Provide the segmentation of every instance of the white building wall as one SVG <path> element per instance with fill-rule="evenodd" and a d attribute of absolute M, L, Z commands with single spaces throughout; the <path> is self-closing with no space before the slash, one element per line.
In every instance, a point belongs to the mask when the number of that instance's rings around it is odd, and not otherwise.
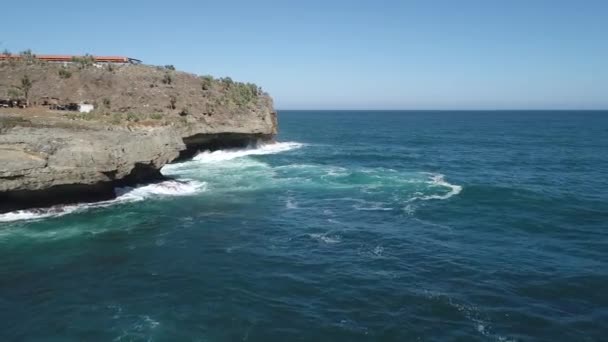
<path fill-rule="evenodd" d="M 94 108 L 95 107 L 91 104 L 86 104 L 83 103 L 79 104 L 79 112 L 83 113 L 87 113 L 91 112 Z"/>

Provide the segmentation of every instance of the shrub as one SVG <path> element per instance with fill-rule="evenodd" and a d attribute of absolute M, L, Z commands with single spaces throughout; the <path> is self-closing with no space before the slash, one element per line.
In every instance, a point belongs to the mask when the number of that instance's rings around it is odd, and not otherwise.
<path fill-rule="evenodd" d="M 71 120 L 83 120 L 90 121 L 95 119 L 96 117 L 91 113 L 66 113 L 68 114 L 64 114 L 64 116 Z"/>
<path fill-rule="evenodd" d="M 1 53 L 6 57 L 10 57 L 14 55 L 7 49 L 6 49 Z M 14 58 L 10 58 L 9 60 L 8 58 L 8 63 L 10 63 L 13 67 L 18 61 L 18 60 Z"/>
<path fill-rule="evenodd" d="M 2 133 L 14 127 L 20 126 L 25 127 L 31 126 L 32 122 L 23 118 L 19 117 L 0 117 L 0 133 Z"/>
<path fill-rule="evenodd" d="M 59 76 L 64 79 L 67 79 L 71 77 L 72 75 L 72 74 L 69 70 L 65 68 L 61 68 L 58 72 Z"/>
<path fill-rule="evenodd" d="M 259 95 L 261 92 L 261 88 L 256 85 L 256 84 L 251 83 L 247 83 L 246 86 L 249 87 L 251 94 L 253 94 L 255 96 Z"/>
<path fill-rule="evenodd" d="M 103 98 L 102 101 L 103 106 L 109 109 L 111 106 L 111 100 L 108 98 Z"/>
<path fill-rule="evenodd" d="M 227 87 L 233 86 L 234 82 L 230 77 L 223 77 L 225 78 L 220 78 L 220 82 L 224 83 Z"/>
<path fill-rule="evenodd" d="M 162 81 L 163 84 L 171 84 L 172 82 L 172 78 L 170 74 L 168 73 L 166 73 L 163 78 Z"/>
<path fill-rule="evenodd" d="M 18 88 L 12 88 L 8 89 L 8 97 L 11 99 L 16 99 L 21 97 L 22 95 L 22 93 L 20 89 Z"/>
<path fill-rule="evenodd" d="M 119 113 L 114 113 L 112 117 L 111 123 L 118 124 L 122 122 L 122 115 Z"/>
<path fill-rule="evenodd" d="M 220 106 L 230 103 L 234 103 L 238 106 L 243 106 L 247 105 L 256 99 L 258 95 L 262 94 L 262 90 L 257 84 L 236 82 L 229 77 L 224 77 L 217 80 L 223 85 L 224 95 L 223 97 L 217 100 Z M 207 90 L 213 79 L 211 76 L 202 76 L 202 89 Z"/>
<path fill-rule="evenodd" d="M 255 100 L 259 92 L 259 88 L 257 85 L 250 83 L 234 83 L 229 89 L 228 93 L 228 97 L 231 101 L 239 106 L 244 106 Z"/>
<path fill-rule="evenodd" d="M 175 67 L 172 65 L 165 65 L 164 67 L 165 69 L 175 71 Z"/>
<path fill-rule="evenodd" d="M 77 57 L 77 56 L 72 57 L 72 62 L 76 63 L 78 65 L 79 69 L 84 69 L 94 65 L 95 61 L 94 57 L 93 56 L 89 54 L 85 54 L 85 55 L 81 57 Z"/>
<path fill-rule="evenodd" d="M 177 109 L 176 108 L 177 98 L 175 96 L 171 95 L 170 98 L 170 106 L 169 108 L 173 110 Z"/>
<path fill-rule="evenodd" d="M 130 112 L 127 115 L 127 121 L 136 122 L 140 121 L 139 120 L 139 117 L 135 114 Z"/>
<path fill-rule="evenodd" d="M 163 115 L 160 113 L 154 113 L 150 115 L 150 118 L 154 120 L 159 120 L 163 118 Z"/>
<path fill-rule="evenodd" d="M 32 49 L 28 49 L 21 52 L 20 51 L 20 55 L 23 60 L 30 61 L 34 59 L 35 57 L 35 56 L 31 50 Z"/>
<path fill-rule="evenodd" d="M 204 76 L 202 76 L 201 79 L 202 84 L 201 85 L 202 90 L 207 90 L 211 89 L 213 82 L 214 78 L 212 76 L 208 75 Z"/>

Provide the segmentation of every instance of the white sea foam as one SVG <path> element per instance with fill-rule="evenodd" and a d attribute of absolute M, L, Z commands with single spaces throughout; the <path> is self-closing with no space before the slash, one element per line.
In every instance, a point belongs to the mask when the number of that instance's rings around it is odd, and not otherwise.
<path fill-rule="evenodd" d="M 308 234 L 309 237 L 320 242 L 322 242 L 328 244 L 335 244 L 341 242 L 341 236 L 339 235 L 328 235 L 327 233 L 323 234 L 319 234 L 318 233 L 314 234 Z"/>
<path fill-rule="evenodd" d="M 417 200 L 443 200 L 451 198 L 451 197 L 459 194 L 462 190 L 462 186 L 449 183 L 444 179 L 444 175 L 440 174 L 432 174 L 430 180 L 425 182 L 433 187 L 446 187 L 450 189 L 450 191 L 444 194 L 440 195 L 436 194 L 430 195 L 426 195 L 422 196 L 421 194 L 410 199 L 406 202 L 411 202 Z"/>
<path fill-rule="evenodd" d="M 147 198 L 167 196 L 180 196 L 189 195 L 206 190 L 206 183 L 192 180 L 179 181 L 171 180 L 162 182 L 133 188 L 129 187 L 114 189 L 117 197 L 111 200 L 89 203 L 85 203 L 69 205 L 59 205 L 47 208 L 21 210 L 0 214 L 0 222 L 7 222 L 25 220 L 31 220 L 62 216 L 68 214 L 75 212 L 93 208 L 100 208 L 110 206 L 115 204 L 141 201 Z"/>
<path fill-rule="evenodd" d="M 118 319 L 120 318 L 121 322 L 130 322 L 128 326 L 121 327 L 120 334 L 113 339 L 113 341 L 129 341 L 138 340 L 146 336 L 148 341 L 152 339 L 153 330 L 161 324 L 160 322 L 147 315 L 127 315 L 120 313 L 112 318 Z"/>
<path fill-rule="evenodd" d="M 393 208 L 385 206 L 385 203 L 379 202 L 371 202 L 363 201 L 362 205 L 361 203 L 353 205 L 353 208 L 359 211 L 389 211 L 393 210 Z"/>
<path fill-rule="evenodd" d="M 274 154 L 296 149 L 301 148 L 303 144 L 295 142 L 275 142 L 277 143 L 261 144 L 254 148 L 236 149 L 229 149 L 213 151 L 208 151 L 202 152 L 193 158 L 193 160 L 201 162 L 210 163 L 219 162 L 252 155 L 263 155 Z"/>
<path fill-rule="evenodd" d="M 161 323 L 151 318 L 150 316 L 144 315 L 142 317 L 146 325 L 151 329 L 154 329 Z"/>
<path fill-rule="evenodd" d="M 431 199 L 446 199 L 459 194 L 462 190 L 462 186 L 449 183 L 444 179 L 444 175 L 439 174 L 433 176 L 431 182 L 430 180 L 430 184 L 447 187 L 451 189 L 447 194 L 433 197 L 434 196 L 428 196 L 430 200 Z"/>
<path fill-rule="evenodd" d="M 381 246 L 377 246 L 373 249 L 372 253 L 376 256 L 382 256 L 383 252 L 384 252 L 384 248 Z"/>
<path fill-rule="evenodd" d="M 285 204 L 287 209 L 299 209 L 298 204 L 293 197 L 289 196 L 288 198 L 287 196 L 286 202 Z"/>
<path fill-rule="evenodd" d="M 67 214 L 92 208 L 106 207 L 118 203 L 134 202 L 153 197 L 190 195 L 207 190 L 207 182 L 184 179 L 177 181 L 173 180 L 137 187 L 116 188 L 117 198 L 107 201 L 69 205 L 63 205 L 46 208 L 23 210 L 0 214 L 0 222 L 7 222 L 23 220 L 31 220 L 62 216 Z M 266 155 L 279 153 L 300 148 L 305 145 L 295 142 L 275 142 L 277 143 L 259 144 L 255 147 L 242 149 L 229 149 L 210 152 L 203 152 L 193 158 L 193 161 L 180 164 L 167 165 L 163 170 L 166 175 L 181 175 L 189 178 L 188 171 L 192 168 L 197 169 L 199 163 L 215 163 L 253 155 Z"/>
<path fill-rule="evenodd" d="M 115 190 L 117 197 L 114 201 L 139 201 L 150 197 L 161 196 L 182 196 L 189 195 L 206 190 L 207 185 L 205 182 L 193 181 L 195 180 L 179 181 L 172 180 L 133 188 L 130 187 L 120 188 Z"/>
<path fill-rule="evenodd" d="M 405 213 L 410 216 L 413 216 L 416 210 L 416 208 L 410 204 L 407 204 L 403 209 L 404 213 Z"/>
<path fill-rule="evenodd" d="M 50 217 L 61 216 L 75 211 L 78 209 L 78 205 L 72 205 L 68 206 L 59 206 L 48 208 L 37 209 L 19 210 L 2 214 L 0 214 L 0 222 L 8 222 L 26 220 L 40 219 Z"/>

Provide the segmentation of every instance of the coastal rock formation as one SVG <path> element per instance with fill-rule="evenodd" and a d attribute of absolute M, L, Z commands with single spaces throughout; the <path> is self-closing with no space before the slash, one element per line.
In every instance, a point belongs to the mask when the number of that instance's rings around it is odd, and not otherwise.
<path fill-rule="evenodd" d="M 215 79 L 175 71 L 171 69 L 137 65 L 77 67 L 26 61 L 0 64 L 0 99 L 14 88 L 19 89 L 19 80 L 26 76 L 33 82 L 26 99 L 32 108 L 0 108 L 0 212 L 24 208 L 46 206 L 54 204 L 113 198 L 115 186 L 140 184 L 163 179 L 159 169 L 168 163 L 194 155 L 197 151 L 227 147 L 241 147 L 262 140 L 271 140 L 277 132 L 277 121 L 270 97 L 252 84 L 236 83 L 229 79 Z M 65 103 L 90 103 L 96 108 L 90 113 L 83 113 L 53 110 L 41 105 L 49 97 Z"/>

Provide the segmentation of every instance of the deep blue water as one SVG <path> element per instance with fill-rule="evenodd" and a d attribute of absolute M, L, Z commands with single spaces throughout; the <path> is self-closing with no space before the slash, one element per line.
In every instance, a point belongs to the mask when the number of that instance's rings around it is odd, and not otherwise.
<path fill-rule="evenodd" d="M 165 168 L 164 172 L 184 182 L 143 187 L 122 195 L 117 201 L 94 206 L 66 208 L 64 213 L 0 215 L 0 229 L 0 341 L 498 341 L 606 341 L 608 337 L 608 112 L 464 112 L 390 112 L 280 111 L 280 143 L 255 150 L 204 153 L 195 160 Z"/>

